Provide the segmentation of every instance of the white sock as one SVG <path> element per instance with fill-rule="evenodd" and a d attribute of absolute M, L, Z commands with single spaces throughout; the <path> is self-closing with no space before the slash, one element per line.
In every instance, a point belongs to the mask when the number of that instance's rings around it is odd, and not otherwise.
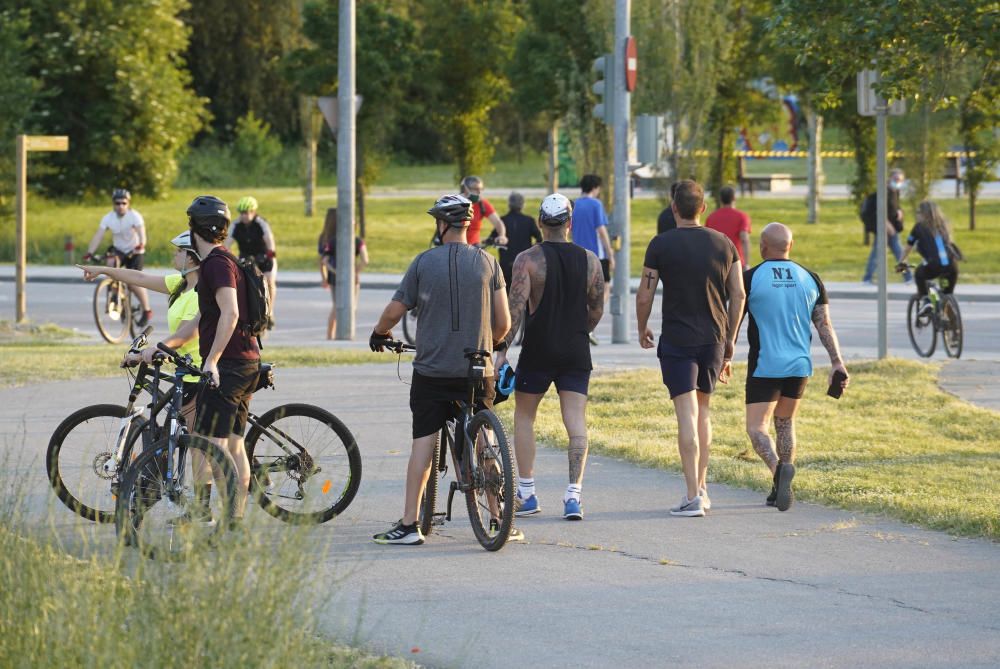
<path fill-rule="evenodd" d="M 571 499 L 575 500 L 578 502 L 580 501 L 582 489 L 582 484 L 569 484 L 567 487 L 566 494 L 563 501 L 565 502 Z"/>
<path fill-rule="evenodd" d="M 519 480 L 518 490 L 518 494 L 521 498 L 526 500 L 535 494 L 535 487 L 533 478 L 523 478 Z"/>

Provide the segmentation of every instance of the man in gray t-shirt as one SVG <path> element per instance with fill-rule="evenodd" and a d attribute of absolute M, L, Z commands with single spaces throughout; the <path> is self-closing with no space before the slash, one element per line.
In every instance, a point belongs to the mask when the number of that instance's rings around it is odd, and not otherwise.
<path fill-rule="evenodd" d="M 442 245 L 421 253 L 412 262 L 392 300 L 385 308 L 370 337 L 372 351 L 382 351 L 385 344 L 392 339 L 391 330 L 411 308 L 418 309 L 417 349 L 410 393 L 413 444 L 407 470 L 404 516 L 391 530 L 373 536 L 376 543 L 422 545 L 423 536 L 416 524 L 419 502 L 424 492 L 437 435 L 454 411 L 454 401 L 469 398 L 469 362 L 465 357 L 465 349 L 492 351 L 495 342 L 500 342 L 510 327 L 510 316 L 503 277 L 497 261 L 479 248 L 469 246 L 466 233 L 472 217 L 472 202 L 460 195 L 445 195 L 427 212 L 433 216 Z M 476 399 L 486 406 L 491 406 L 494 392 L 492 359 L 486 355 L 486 382 L 483 396 Z"/>

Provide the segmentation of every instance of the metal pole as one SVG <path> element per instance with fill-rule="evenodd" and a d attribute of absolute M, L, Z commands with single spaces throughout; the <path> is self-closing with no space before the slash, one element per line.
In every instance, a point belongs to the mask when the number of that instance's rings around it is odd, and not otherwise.
<path fill-rule="evenodd" d="M 23 323 L 27 320 L 26 311 L 26 295 L 25 291 L 26 269 L 26 201 L 27 157 L 26 136 L 22 134 L 16 136 L 16 223 L 15 246 L 16 276 L 16 323 Z"/>
<path fill-rule="evenodd" d="M 878 359 L 884 359 L 888 356 L 887 335 L 887 264 L 886 256 L 887 250 L 886 221 L 887 197 L 887 108 L 885 100 L 880 98 L 876 116 L 877 128 L 877 219 L 876 242 L 878 289 Z"/>
<path fill-rule="evenodd" d="M 336 287 L 337 317 L 336 339 L 341 340 L 352 340 L 354 336 L 354 276 L 355 272 L 354 241 L 356 159 L 355 110 L 355 0 L 339 0 L 338 82 L 337 193 L 337 283 Z"/>
<path fill-rule="evenodd" d="M 619 240 L 613 281 L 611 303 L 613 343 L 628 343 L 630 330 L 630 208 L 628 162 L 630 111 L 630 96 L 626 88 L 626 42 L 630 32 L 630 0 L 616 0 L 615 16 L 614 71 L 611 84 L 614 128 L 614 179 L 613 212 L 614 228 Z"/>

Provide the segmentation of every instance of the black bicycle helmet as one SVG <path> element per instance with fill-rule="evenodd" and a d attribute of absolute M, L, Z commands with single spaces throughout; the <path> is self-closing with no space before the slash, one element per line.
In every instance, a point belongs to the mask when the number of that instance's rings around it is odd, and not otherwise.
<path fill-rule="evenodd" d="M 566 197 L 558 193 L 554 193 L 547 196 L 542 202 L 539 214 L 539 222 L 546 225 L 556 227 L 564 224 L 571 218 L 572 210 L 572 205 Z"/>
<path fill-rule="evenodd" d="M 472 218 L 472 202 L 462 195 L 451 194 L 440 197 L 427 213 L 437 220 L 445 222 L 452 227 L 468 227 Z"/>
<path fill-rule="evenodd" d="M 130 192 L 124 188 L 115 188 L 112 193 L 112 200 L 119 200 L 121 199 L 130 200 L 131 198 Z"/>
<path fill-rule="evenodd" d="M 216 239 L 220 237 L 224 238 L 231 221 L 231 215 L 228 207 L 225 202 L 214 196 L 207 195 L 196 197 L 186 211 L 189 218 L 189 225 L 191 229 L 205 233 L 200 236 L 207 238 Z"/>

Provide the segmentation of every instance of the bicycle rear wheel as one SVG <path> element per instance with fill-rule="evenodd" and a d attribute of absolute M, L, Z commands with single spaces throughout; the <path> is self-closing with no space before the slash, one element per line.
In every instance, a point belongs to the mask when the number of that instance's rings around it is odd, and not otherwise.
<path fill-rule="evenodd" d="M 415 345 L 415 340 L 417 325 L 417 314 L 415 309 L 407 311 L 402 320 L 402 325 L 403 335 L 406 342 L 411 345 Z"/>
<path fill-rule="evenodd" d="M 129 331 L 131 318 L 129 291 L 124 283 L 105 278 L 96 285 L 93 302 L 93 310 L 96 326 L 102 337 L 109 343 L 116 343 L 122 340 Z"/>
<path fill-rule="evenodd" d="M 910 341 L 918 355 L 929 358 L 935 350 L 937 336 L 934 315 L 932 311 L 923 307 L 929 303 L 918 295 L 912 295 L 909 300 L 907 308 L 907 324 Z"/>
<path fill-rule="evenodd" d="M 116 512 L 116 530 L 121 540 L 128 544 L 136 545 L 143 554 L 153 559 L 180 560 L 210 545 L 214 537 L 228 526 L 235 508 L 238 480 L 236 469 L 227 453 L 213 443 L 199 436 L 181 435 L 171 463 L 167 439 L 163 439 L 141 454 L 126 471 Z M 197 452 L 208 462 L 210 474 L 200 485 L 195 485 L 194 456 Z M 168 463 L 174 478 L 173 484 L 168 479 Z"/>
<path fill-rule="evenodd" d="M 442 428 L 434 447 L 432 456 L 431 469 L 418 510 L 418 525 L 421 532 L 425 537 L 431 533 L 433 524 L 440 478 L 442 474 L 439 470 L 439 466 L 442 450 L 447 448 L 445 441 L 447 428 Z"/>
<path fill-rule="evenodd" d="M 344 511 L 355 497 L 361 482 L 362 468 L 360 453 L 354 435 L 337 417 L 320 407 L 304 404 L 287 404 L 272 409 L 254 421 L 246 440 L 246 448 L 252 464 L 251 484 L 255 498 L 266 512 L 279 519 L 294 523 L 323 523 Z"/>
<path fill-rule="evenodd" d="M 942 297 L 941 319 L 942 341 L 948 357 L 959 358 L 962 352 L 964 331 L 958 302 L 953 295 L 947 294 Z"/>
<path fill-rule="evenodd" d="M 121 475 L 135 454 L 132 447 L 147 421 L 139 415 L 129 423 L 121 462 L 115 465 L 114 461 L 125 424 L 126 408 L 118 405 L 103 404 L 86 407 L 75 412 L 61 422 L 49 440 L 46 457 L 46 466 L 48 477 L 57 497 L 71 510 L 85 519 L 101 523 L 113 522 Z"/>
<path fill-rule="evenodd" d="M 496 551 L 503 547 L 509 537 L 513 523 L 516 480 L 511 452 L 503 425 L 491 410 L 482 410 L 475 414 L 469 424 L 469 435 L 473 442 L 473 450 L 478 468 L 473 477 L 472 484 L 466 495 L 467 507 L 474 532 L 481 545 L 488 551 Z"/>

